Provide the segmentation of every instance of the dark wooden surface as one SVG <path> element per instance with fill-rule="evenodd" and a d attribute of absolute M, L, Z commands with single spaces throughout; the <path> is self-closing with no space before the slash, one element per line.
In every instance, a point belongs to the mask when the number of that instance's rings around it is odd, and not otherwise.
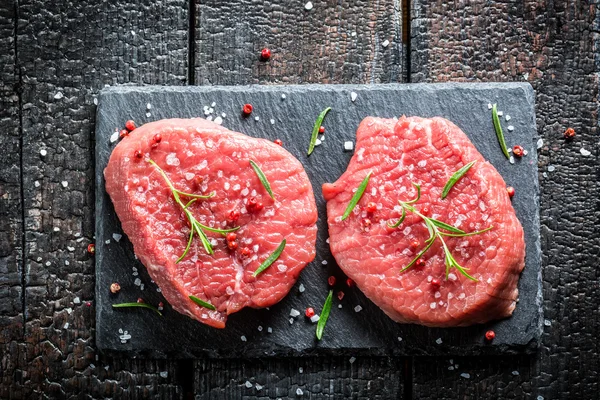
<path fill-rule="evenodd" d="M 413 398 L 417 399 L 462 398 L 598 398 L 598 349 L 600 289 L 597 260 L 600 255 L 600 235 L 598 114 L 598 0 L 410 1 L 411 14 L 401 12 L 410 3 L 396 0 L 314 1 L 313 11 L 305 12 L 302 2 L 206 1 L 168 0 L 82 1 L 0 0 L 0 398 L 200 398 Z M 541 212 L 545 311 L 548 322 L 539 355 L 531 357 L 469 358 L 356 358 L 325 358 L 212 361 L 159 361 L 110 358 L 99 355 L 94 346 L 94 322 L 93 287 L 94 263 L 84 250 L 93 239 L 93 157 L 94 95 L 106 84 L 225 84 L 294 82 L 372 83 L 406 81 L 476 80 L 481 81 L 529 80 L 536 90 L 538 129 L 545 142 L 540 154 Z M 257 63 L 257 51 L 268 44 L 276 55 L 270 64 Z M 576 128 L 577 139 L 565 143 L 561 133 L 568 127 Z M 592 152 L 589 157 L 579 154 L 582 147 Z M 246 381 L 265 388 L 245 388 Z M 385 49 L 380 45 L 385 38 L 392 43 Z"/>

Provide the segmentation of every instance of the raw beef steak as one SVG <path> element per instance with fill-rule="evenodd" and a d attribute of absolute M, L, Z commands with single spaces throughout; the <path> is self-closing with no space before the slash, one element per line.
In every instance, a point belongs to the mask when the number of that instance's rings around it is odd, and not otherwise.
<path fill-rule="evenodd" d="M 315 251 L 317 211 L 311 184 L 300 162 L 283 148 L 267 140 L 248 137 L 202 119 L 172 119 L 149 123 L 135 130 L 115 147 L 105 170 L 106 187 L 125 232 L 133 244 L 135 252 L 174 309 L 213 327 L 223 328 L 228 315 L 246 307 L 261 308 L 276 304 L 287 294 L 305 265 L 314 259 Z M 237 248 L 231 248 L 223 234 L 206 231 L 215 255 L 208 254 L 198 236 L 194 236 L 190 250 L 180 263 L 175 262 L 184 252 L 189 236 L 188 220 L 175 200 L 160 170 L 148 160 L 153 160 L 164 172 L 178 191 L 206 195 L 214 191 L 215 196 L 207 200 L 199 200 L 190 205 L 191 214 L 204 226 L 221 229 L 240 227 L 235 233 Z M 287 244 L 277 261 L 255 278 L 253 274 L 265 259 L 275 251 L 284 238 Z M 271 199 L 250 164 L 251 159 L 258 165 L 270 183 L 275 199 Z M 215 306 L 215 312 L 200 306 L 189 299 L 190 294 Z M 248 204 L 250 200 L 263 204 L 253 208 Z M 182 197 L 183 204 L 191 199 Z"/>
<path fill-rule="evenodd" d="M 486 162 L 464 133 L 457 126 L 442 118 L 401 117 L 398 121 L 368 117 L 362 121 L 357 131 L 356 151 L 346 171 L 334 184 L 323 184 L 323 194 L 326 199 L 331 250 L 338 264 L 363 292 L 389 316 L 399 322 L 441 327 L 470 325 L 509 316 L 515 307 L 518 293 L 517 282 L 524 266 L 525 248 L 523 230 L 516 216 L 502 178 L 493 166 Z M 494 226 L 490 231 L 472 236 L 444 238 L 452 255 L 477 281 L 470 280 L 455 268 L 450 269 L 447 280 L 444 253 L 439 240 L 421 257 L 426 263 L 401 272 L 425 246 L 429 234 L 423 219 L 411 212 L 397 229 L 391 229 L 385 224 L 396 222 L 401 215 L 399 200 L 405 202 L 417 197 L 413 182 L 421 185 L 422 196 L 414 205 L 417 211 L 467 232 L 472 232 Z M 362 199 L 349 217 L 342 221 L 341 217 L 355 191 L 370 170 L 372 175 Z M 473 160 L 477 161 L 443 201 L 440 194 L 448 179 L 460 168 Z M 370 214 L 364 209 L 369 202 L 374 202 L 378 209 Z M 490 140 L 496 140 L 492 131 Z"/>

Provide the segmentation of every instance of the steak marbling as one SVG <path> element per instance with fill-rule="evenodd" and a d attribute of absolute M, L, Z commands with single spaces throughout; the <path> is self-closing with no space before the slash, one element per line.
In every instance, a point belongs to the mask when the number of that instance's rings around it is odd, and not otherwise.
<path fill-rule="evenodd" d="M 338 264 L 366 295 L 395 321 L 441 327 L 470 325 L 512 315 L 518 295 L 517 286 L 520 273 L 524 267 L 525 247 L 523 230 L 516 216 L 502 178 L 492 165 L 486 162 L 464 133 L 455 125 L 442 118 L 401 117 L 398 121 L 368 117 L 360 125 L 357 131 L 356 151 L 346 171 L 334 184 L 323 184 L 323 194 L 326 199 L 331 250 Z M 423 256 L 426 265 L 400 272 L 424 246 L 429 233 L 422 219 L 410 212 L 397 230 L 386 227 L 386 222 L 394 222 L 402 215 L 398 200 L 407 201 L 414 198 L 416 193 L 411 182 L 421 184 L 422 198 L 414 205 L 418 210 L 428 206 L 430 216 L 470 233 L 493 225 L 492 231 L 468 237 L 444 238 L 453 256 L 477 281 L 471 281 L 452 268 L 446 281 L 443 249 L 438 239 Z M 352 215 L 342 222 L 341 217 L 356 189 L 370 170 L 372 175 L 364 195 Z M 449 177 L 462 166 L 474 160 L 478 160 L 469 171 L 453 188 L 443 201 L 440 195 Z M 368 201 L 377 203 L 377 211 L 369 215 L 364 209 Z M 439 288 L 430 283 L 436 278 L 442 283 Z M 410 247 L 414 241 L 420 242 L 418 247 Z"/>
<path fill-rule="evenodd" d="M 315 251 L 317 213 L 312 187 L 300 162 L 283 148 L 267 140 L 248 137 L 202 119 L 171 119 L 146 124 L 135 130 L 115 147 L 105 170 L 106 189 L 111 198 L 123 228 L 133 245 L 135 252 L 174 309 L 213 327 L 223 328 L 228 315 L 246 307 L 262 308 L 277 303 L 287 294 L 305 265 L 314 259 Z M 187 222 L 159 171 L 146 159 L 150 158 L 162 168 L 177 190 L 199 194 L 215 193 L 214 198 L 194 202 L 190 207 L 192 213 L 202 224 L 221 229 L 238 225 L 242 227 L 236 232 L 239 245 L 236 250 L 229 250 L 224 237 L 216 233 L 206 232 L 214 247 L 214 256 L 208 255 L 195 235 L 189 254 L 177 265 L 176 260 L 184 252 L 189 234 Z M 252 274 L 277 247 L 285 237 L 287 244 L 282 254 L 272 266 L 255 278 Z M 276 201 L 270 198 L 249 163 L 250 158 L 258 164 L 270 182 Z M 248 212 L 245 206 L 251 196 L 265 205 L 261 212 Z M 188 298 L 193 295 L 216 306 L 216 312 L 200 307 Z M 239 220 L 234 223 L 227 220 L 232 210 L 240 211 Z M 248 258 L 240 253 L 245 246 L 252 252 Z M 161 136 L 160 144 L 154 139 L 157 133 Z M 135 152 L 140 150 L 142 157 L 136 159 Z"/>

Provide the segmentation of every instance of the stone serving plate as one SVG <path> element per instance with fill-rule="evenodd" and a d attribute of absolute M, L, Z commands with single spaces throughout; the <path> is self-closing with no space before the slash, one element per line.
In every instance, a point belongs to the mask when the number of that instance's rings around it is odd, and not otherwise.
<path fill-rule="evenodd" d="M 542 330 L 540 233 L 534 93 L 530 85 L 523 83 L 500 83 L 464 84 L 323 85 L 207 87 L 119 87 L 106 89 L 100 94 L 96 125 L 96 274 L 97 346 L 104 351 L 126 352 L 138 356 L 161 357 L 248 357 L 320 354 L 429 355 L 450 354 L 465 355 L 536 351 Z M 519 302 L 511 318 L 473 327 L 442 329 L 395 323 L 357 289 L 345 287 L 345 278 L 328 249 L 325 204 L 320 191 L 322 183 L 335 181 L 345 169 L 353 153 L 343 151 L 344 141 L 354 141 L 357 125 L 365 116 L 394 117 L 404 115 L 425 117 L 442 116 L 454 122 L 466 133 L 484 157 L 495 166 L 508 184 L 516 189 L 513 205 L 524 228 L 527 248 L 526 265 L 519 282 Z M 158 119 L 204 117 L 204 108 L 215 102 L 213 118 L 224 113 L 223 126 L 250 136 L 282 140 L 285 147 L 303 163 L 313 185 L 319 213 L 316 259 L 308 265 L 287 297 L 269 310 L 244 309 L 230 317 L 224 330 L 213 329 L 172 310 L 133 253 L 127 236 L 114 240 L 124 233 L 104 187 L 103 171 L 113 147 L 110 136 L 132 118 L 138 125 Z M 302 315 L 290 321 L 290 309 L 302 312 L 309 305 L 320 311 L 328 291 L 327 278 L 330 274 L 338 277 L 335 291 L 344 290 L 345 296 L 341 302 L 336 299 L 321 342 L 315 340 L 315 326 Z M 522 144 L 529 154 L 512 164 L 503 156 L 495 135 L 488 103 L 497 103 L 500 110 L 512 117 L 502 121 L 508 145 Z M 326 118 L 326 139 L 308 159 L 306 153 L 313 124 L 319 112 L 328 106 L 333 109 Z M 164 317 L 142 309 L 114 310 L 110 304 L 135 300 L 139 297 L 152 304 L 165 303 Z M 251 103 L 255 110 L 250 118 L 240 117 L 243 103 Z M 123 288 L 118 295 L 111 295 L 108 288 L 112 282 L 119 282 Z M 496 331 L 496 338 L 490 345 L 483 340 L 487 329 Z M 357 93 L 356 101 L 351 100 L 351 92 Z M 300 284 L 306 289 L 300 293 Z"/>

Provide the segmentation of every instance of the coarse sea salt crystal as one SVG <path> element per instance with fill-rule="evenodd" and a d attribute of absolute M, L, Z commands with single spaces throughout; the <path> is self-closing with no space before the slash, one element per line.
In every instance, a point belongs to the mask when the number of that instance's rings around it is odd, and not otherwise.
<path fill-rule="evenodd" d="M 34 184 L 35 187 L 40 187 L 41 185 L 39 181 L 35 181 Z"/>
<path fill-rule="evenodd" d="M 274 330 L 270 327 L 269 328 L 268 326 L 267 331 L 270 335 L 273 331 Z"/>
<path fill-rule="evenodd" d="M 73 300 L 73 303 L 76 304 L 80 304 L 81 302 L 80 298 L 79 297 L 75 297 Z"/>
<path fill-rule="evenodd" d="M 551 326 L 551 321 L 547 319 L 544 320 L 544 325 L 547 326 Z"/>
<path fill-rule="evenodd" d="M 540 138 L 539 140 L 538 138 L 537 145 L 537 149 L 539 149 L 543 147 L 543 143 L 544 143 L 542 138 Z"/>
<path fill-rule="evenodd" d="M 259 121 L 260 119 L 260 117 L 259 116 L 255 116 L 254 120 L 255 118 L 255 121 Z"/>
<path fill-rule="evenodd" d="M 54 99 L 57 99 L 58 100 L 63 98 L 63 93 L 59 91 L 60 92 L 58 92 L 54 95 Z"/>
<path fill-rule="evenodd" d="M 431 302 L 433 303 L 430 303 L 430 307 L 431 309 L 435 309 L 437 306 L 435 302 Z"/>
<path fill-rule="evenodd" d="M 510 121 L 511 119 L 510 115 L 507 114 L 505 117 L 506 122 L 507 121 Z"/>
<path fill-rule="evenodd" d="M 382 47 L 386 48 L 387 46 L 388 48 L 389 43 L 389 39 L 388 41 L 387 39 L 382 42 Z"/>
<path fill-rule="evenodd" d="M 286 94 L 282 94 L 281 97 L 282 100 L 286 99 Z"/>
<path fill-rule="evenodd" d="M 159 373 L 160 377 L 165 378 L 169 377 L 168 376 L 168 371 L 162 371 Z"/>
<path fill-rule="evenodd" d="M 363 308 L 359 305 L 357 305 L 354 309 L 355 312 L 360 312 L 362 309 Z"/>
<path fill-rule="evenodd" d="M 515 162 L 514 156 L 510 156 L 509 161 L 511 164 L 514 164 Z"/>
<path fill-rule="evenodd" d="M 443 343 L 442 339 L 441 338 L 437 338 L 436 341 L 436 342 L 438 345 Z"/>
<path fill-rule="evenodd" d="M 309 2 L 306 3 L 304 7 L 307 10 L 311 10 L 313 7 L 313 3 L 309 1 Z"/>
<path fill-rule="evenodd" d="M 515 370 L 516 371 L 512 371 L 512 375 L 514 376 L 518 376 L 519 374 L 519 372 Z"/>
<path fill-rule="evenodd" d="M 273 126 L 275 124 L 275 120 L 272 118 L 271 117 L 270 122 Z"/>
<path fill-rule="evenodd" d="M 222 125 L 222 121 L 223 121 L 221 117 L 219 116 L 217 116 L 214 120 L 215 123 L 220 125 L 221 123 Z"/>
<path fill-rule="evenodd" d="M 176 166 L 180 165 L 180 161 L 177 156 L 176 153 L 169 153 L 166 158 L 166 164 L 172 166 Z"/>
<path fill-rule="evenodd" d="M 119 137 L 119 133 L 120 132 L 116 131 L 110 136 L 110 142 L 113 143 L 117 141 Z M 46 154 L 41 154 L 44 155 Z"/>
<path fill-rule="evenodd" d="M 63 328 L 66 329 L 70 328 L 69 327 L 69 323 L 67 323 L 69 322 L 65 323 Z"/>
<path fill-rule="evenodd" d="M 68 182 L 66 181 L 62 181 L 61 184 L 65 189 L 68 185 Z"/>
<path fill-rule="evenodd" d="M 240 337 L 241 341 L 246 342 L 247 340 L 246 336 L 243 335 Z"/>
<path fill-rule="evenodd" d="M 305 290 L 305 286 L 302 284 L 300 284 L 299 287 L 299 289 L 298 289 L 300 293 L 303 293 Z"/>
<path fill-rule="evenodd" d="M 503 116 L 503 111 L 498 111 L 497 114 L 499 116 Z"/>
<path fill-rule="evenodd" d="M 319 321 L 320 317 L 320 316 L 316 314 L 310 318 L 310 321 L 313 323 L 315 323 Z"/>
<path fill-rule="evenodd" d="M 277 267 L 280 272 L 285 272 L 287 270 L 287 266 L 283 264 L 279 264 L 281 265 L 277 265 L 279 266 Z"/>
<path fill-rule="evenodd" d="M 300 315 L 300 312 L 297 310 L 293 308 L 290 311 L 289 315 L 292 317 L 296 317 Z"/>
<path fill-rule="evenodd" d="M 316 139 L 315 144 L 315 146 L 317 146 L 321 145 L 322 141 L 318 139 Z"/>
<path fill-rule="evenodd" d="M 352 356 L 349 360 L 349 361 L 352 365 L 356 360 L 356 357 Z"/>
<path fill-rule="evenodd" d="M 580 151 L 581 155 L 586 156 L 588 156 L 592 153 L 591 152 L 584 148 L 581 148 Z"/>
<path fill-rule="evenodd" d="M 246 387 L 248 388 L 252 388 L 253 386 L 253 385 L 250 381 L 246 381 L 245 384 Z"/>
<path fill-rule="evenodd" d="M 122 235 L 117 233 L 113 233 L 112 236 L 115 241 L 118 242 L 121 240 L 122 236 Z"/>
<path fill-rule="evenodd" d="M 353 102 L 357 99 L 357 95 L 358 96 L 356 92 L 351 92 L 351 101 Z"/>
<path fill-rule="evenodd" d="M 323 260 L 321 263 L 323 264 L 321 265 L 327 265 L 328 263 L 328 261 L 327 260 Z"/>
<path fill-rule="evenodd" d="M 552 172 L 555 171 L 555 166 L 551 165 L 549 166 L 548 167 L 548 172 Z"/>
<path fill-rule="evenodd" d="M 510 131 L 513 131 L 514 130 L 514 126 L 510 125 L 506 128 Z"/>
<path fill-rule="evenodd" d="M 344 150 L 347 151 L 352 151 L 354 146 L 353 142 L 351 141 L 345 141 L 344 144 Z"/>
<path fill-rule="evenodd" d="M 491 103 L 488 103 L 488 109 L 492 109 L 493 107 Z"/>
<path fill-rule="evenodd" d="M 466 379 L 469 379 L 470 378 L 470 374 L 468 373 L 461 373 L 460 376 Z"/>

